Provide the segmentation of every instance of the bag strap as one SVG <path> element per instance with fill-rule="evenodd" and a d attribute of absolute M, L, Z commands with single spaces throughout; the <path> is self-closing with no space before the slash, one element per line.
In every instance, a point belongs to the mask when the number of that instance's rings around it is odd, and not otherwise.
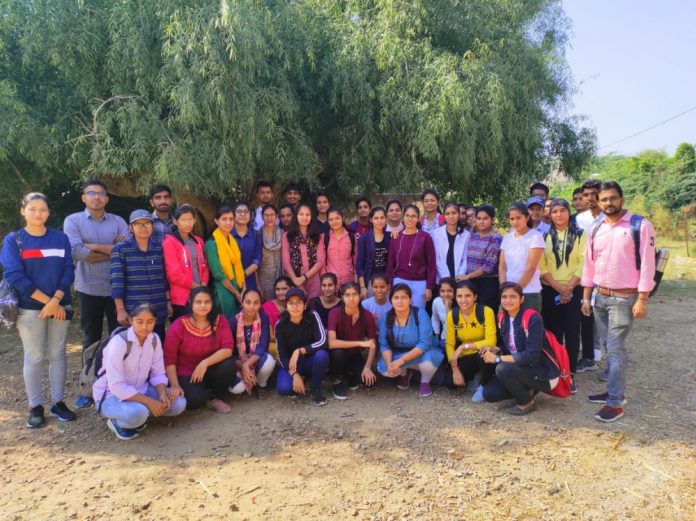
<path fill-rule="evenodd" d="M 641 224 L 643 220 L 643 216 L 636 214 L 632 214 L 630 218 L 630 223 L 631 231 L 635 249 L 635 261 L 636 269 L 640 271 L 641 267 L 640 239 Z"/>

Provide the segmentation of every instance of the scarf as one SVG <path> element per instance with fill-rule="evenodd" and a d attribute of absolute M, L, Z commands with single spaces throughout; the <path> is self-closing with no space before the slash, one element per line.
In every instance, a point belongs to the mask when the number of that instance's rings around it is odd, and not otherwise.
<path fill-rule="evenodd" d="M 268 239 L 264 229 L 266 228 L 262 228 L 258 231 L 262 234 L 263 242 L 263 247 L 267 250 L 271 251 L 279 249 L 281 245 L 282 230 L 276 226 L 273 233 L 272 237 Z"/>
<path fill-rule="evenodd" d="M 246 353 L 246 346 L 245 329 L 243 317 L 243 312 L 239 312 L 236 316 L 237 323 L 236 332 L 236 345 L 240 358 L 245 359 L 249 354 L 253 354 L 259 342 L 261 333 L 261 319 L 259 314 L 257 313 L 256 317 L 253 322 L 252 327 L 249 349 L 249 353 Z"/>
<path fill-rule="evenodd" d="M 228 240 L 220 230 L 216 228 L 213 235 L 222 269 L 228 279 L 232 281 L 236 281 L 239 288 L 244 287 L 245 280 L 244 269 L 241 260 L 241 254 L 236 240 L 230 235 Z"/>
<path fill-rule="evenodd" d="M 306 243 L 308 258 L 308 263 L 310 267 L 315 265 L 317 261 L 317 241 L 309 235 L 303 236 L 301 233 L 297 232 L 293 238 L 289 240 L 290 254 L 290 262 L 296 277 L 300 277 L 302 274 L 302 258 L 301 245 Z"/>
<path fill-rule="evenodd" d="M 556 262 L 556 267 L 559 268 L 563 261 L 568 265 L 569 260 L 572 249 L 577 238 L 579 238 L 582 234 L 582 230 L 577 228 L 575 221 L 571 220 L 566 231 L 565 244 L 564 252 L 559 252 L 558 231 L 555 226 L 551 226 L 549 233 L 552 243 L 552 247 Z"/>

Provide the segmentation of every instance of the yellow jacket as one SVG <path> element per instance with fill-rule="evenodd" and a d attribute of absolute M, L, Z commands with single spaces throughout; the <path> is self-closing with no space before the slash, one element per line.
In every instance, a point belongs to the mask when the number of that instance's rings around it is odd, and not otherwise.
<path fill-rule="evenodd" d="M 447 358 L 450 361 L 455 351 L 459 344 L 466 343 L 475 344 L 475 348 L 464 350 L 460 356 L 470 355 L 476 353 L 483 346 L 497 346 L 496 321 L 494 312 L 490 307 L 484 306 L 484 324 L 480 324 L 476 318 L 475 309 L 470 316 L 464 317 L 461 311 L 459 313 L 459 320 L 455 335 L 455 331 L 454 322 L 452 316 L 452 311 L 448 312 L 446 320 L 446 328 L 445 347 Z"/>
<path fill-rule="evenodd" d="M 568 265 L 563 259 L 564 255 L 561 256 L 562 260 L 561 265 L 557 267 L 550 233 L 546 239 L 546 244 L 544 253 L 541 258 L 540 267 L 541 275 L 548 273 L 559 283 L 567 283 L 573 276 L 582 277 L 584 258 L 588 231 L 587 229 L 580 237 L 576 239 L 569 256 Z M 564 245 L 568 229 L 558 234 L 559 244 Z"/>

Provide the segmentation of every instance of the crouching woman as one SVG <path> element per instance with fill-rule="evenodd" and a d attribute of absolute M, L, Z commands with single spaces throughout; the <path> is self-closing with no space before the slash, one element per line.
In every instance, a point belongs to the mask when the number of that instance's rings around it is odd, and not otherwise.
<path fill-rule="evenodd" d="M 180 414 L 186 409 L 186 401 L 180 389 L 168 389 L 164 365 L 162 344 L 157 334 L 153 332 L 157 321 L 157 310 L 153 304 L 143 303 L 134 307 L 130 314 L 131 326 L 122 334 L 115 335 L 103 350 L 102 374 L 95 382 L 93 388 L 93 397 L 101 415 L 107 419 L 107 426 L 120 440 L 129 440 L 135 438 L 145 427 L 147 421 L 150 416 L 175 416 Z"/>
<path fill-rule="evenodd" d="M 483 389 L 483 396 L 486 401 L 493 402 L 514 398 L 517 403 L 506 410 L 514 415 L 525 415 L 537 408 L 534 398 L 539 391 L 547 392 L 555 387 L 559 380 L 559 370 L 543 353 L 545 338 L 543 321 L 540 314 L 532 312 L 526 330 L 522 323 L 524 295 L 522 287 L 518 283 L 506 282 L 500 285 L 501 304 L 503 311 L 500 327 L 502 351 L 498 348 L 488 348 L 481 355 L 485 363 L 496 363 L 495 378 L 486 384 Z"/>

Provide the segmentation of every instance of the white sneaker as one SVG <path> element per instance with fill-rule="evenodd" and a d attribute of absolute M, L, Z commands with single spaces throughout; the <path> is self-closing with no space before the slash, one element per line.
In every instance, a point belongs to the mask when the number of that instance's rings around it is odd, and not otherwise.
<path fill-rule="evenodd" d="M 477 403 L 482 403 L 485 401 L 483 395 L 483 386 L 479 385 L 473 395 L 471 399 L 472 402 Z"/>

